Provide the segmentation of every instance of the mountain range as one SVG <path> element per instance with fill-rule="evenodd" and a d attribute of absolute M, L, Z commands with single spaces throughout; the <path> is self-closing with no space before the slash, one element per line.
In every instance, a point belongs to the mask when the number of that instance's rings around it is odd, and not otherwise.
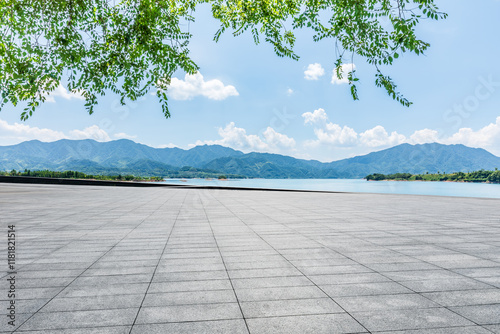
<path fill-rule="evenodd" d="M 325 163 L 314 160 L 304 160 L 277 154 L 251 152 L 247 154 L 230 148 L 217 145 L 197 146 L 188 150 L 176 148 L 154 148 L 125 139 L 107 142 L 99 142 L 88 140 L 61 140 L 53 142 L 27 141 L 16 145 L 0 146 L 0 170 L 9 171 L 13 169 L 20 170 L 28 169 L 35 170 L 47 169 L 59 171 L 66 170 L 74 170 L 92 174 L 110 174 L 127 173 L 139 175 L 167 176 L 182 170 L 206 171 L 212 173 L 239 175 L 254 178 L 361 178 L 373 173 L 387 174 L 401 172 L 410 173 L 463 172 L 500 167 L 500 158 L 483 149 L 467 147 L 463 145 L 445 145 L 436 143 L 416 145 L 402 144 L 391 148 L 361 156 Z"/>

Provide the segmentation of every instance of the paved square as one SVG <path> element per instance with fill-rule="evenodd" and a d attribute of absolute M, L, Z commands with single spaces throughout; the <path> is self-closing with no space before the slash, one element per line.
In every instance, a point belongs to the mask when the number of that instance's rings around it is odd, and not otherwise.
<path fill-rule="evenodd" d="M 3 231 L 0 297 L 2 318 L 0 332 L 33 333 L 253 333 L 364 333 L 465 334 L 500 333 L 500 199 L 485 199 L 376 194 L 252 191 L 158 187 L 146 188 L 0 184 L 0 225 Z M 16 225 L 16 315 L 14 327 L 8 324 L 7 225 Z"/>

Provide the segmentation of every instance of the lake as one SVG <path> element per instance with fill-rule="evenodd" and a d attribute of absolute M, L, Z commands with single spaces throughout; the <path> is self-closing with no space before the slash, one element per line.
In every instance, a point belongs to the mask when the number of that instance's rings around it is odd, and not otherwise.
<path fill-rule="evenodd" d="M 500 184 L 468 183 L 444 182 L 429 182 L 381 181 L 368 181 L 361 179 L 249 179 L 221 181 L 217 180 L 193 179 L 188 179 L 184 182 L 179 179 L 167 179 L 162 183 L 174 184 L 193 185 L 212 186 L 235 187 L 257 188 L 311 190 L 349 192 L 378 193 L 403 194 L 447 196 L 491 198 L 500 198 Z"/>

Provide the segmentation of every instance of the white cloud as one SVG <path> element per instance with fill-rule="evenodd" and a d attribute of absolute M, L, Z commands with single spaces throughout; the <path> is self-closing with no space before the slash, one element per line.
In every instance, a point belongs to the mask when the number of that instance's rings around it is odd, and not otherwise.
<path fill-rule="evenodd" d="M 349 64 L 343 64 L 341 65 L 341 69 L 342 79 L 338 79 L 336 69 L 333 69 L 331 83 L 339 85 L 343 84 L 347 84 L 349 82 L 347 76 L 348 78 L 348 73 L 356 69 L 356 65 L 351 63 Z"/>
<path fill-rule="evenodd" d="M 261 136 L 253 134 L 247 134 L 246 129 L 236 127 L 234 122 L 230 122 L 225 128 L 219 128 L 218 133 L 221 139 L 217 140 L 209 140 L 203 141 L 199 140 L 194 144 L 188 146 L 192 147 L 205 144 L 212 145 L 220 145 L 247 152 L 255 151 L 259 152 L 280 153 L 293 153 L 296 144 L 294 139 L 280 133 L 276 132 L 273 128 L 269 127 L 264 130 Z"/>
<path fill-rule="evenodd" d="M 78 129 L 72 130 L 66 133 L 46 128 L 41 128 L 19 123 L 10 124 L 5 121 L 0 119 L 0 145 L 10 145 L 29 140 L 39 140 L 45 142 L 50 142 L 62 139 L 72 139 L 76 140 L 81 139 L 93 139 L 97 141 L 110 141 L 111 139 L 108 133 L 97 125 L 93 125 L 81 130 Z M 117 138 L 134 138 L 124 133 L 118 133 L 114 135 Z"/>
<path fill-rule="evenodd" d="M 173 148 L 178 147 L 178 146 L 172 143 L 168 143 L 170 144 L 165 144 L 154 146 L 156 148 Z"/>
<path fill-rule="evenodd" d="M 67 136 L 62 132 L 44 128 L 33 127 L 26 124 L 21 124 L 17 123 L 11 124 L 5 121 L 0 119 L 0 139 L 2 142 L 2 144 L 13 144 L 18 143 L 24 141 L 37 139 L 38 140 L 47 142 L 50 141 L 54 141 L 67 138 Z"/>
<path fill-rule="evenodd" d="M 316 136 L 316 140 L 310 140 L 305 142 L 305 147 L 316 148 L 322 145 L 331 147 L 346 148 L 346 147 L 357 148 L 364 148 L 385 147 L 397 145 L 406 141 L 406 137 L 394 131 L 390 135 L 383 127 L 379 125 L 358 134 L 354 129 L 348 126 L 343 126 L 330 122 L 326 122 L 328 117 L 324 109 L 320 108 L 312 112 L 307 112 L 302 115 L 305 124 L 310 123 L 315 125 L 314 132 Z"/>
<path fill-rule="evenodd" d="M 121 132 L 123 133 L 115 133 L 113 136 L 118 139 L 128 139 L 133 140 L 131 139 L 135 139 L 138 137 L 135 135 L 129 135 L 125 133 Z"/>
<path fill-rule="evenodd" d="M 265 151 L 267 147 L 266 143 L 257 135 L 247 135 L 246 131 L 245 129 L 236 127 L 234 122 L 230 122 L 225 128 L 219 128 L 218 132 L 222 139 L 214 141 L 220 145 L 232 147 L 237 149 L 246 150 Z"/>
<path fill-rule="evenodd" d="M 381 125 L 376 126 L 363 132 L 358 133 L 352 128 L 325 121 L 329 118 L 323 109 L 319 109 L 312 113 L 303 113 L 306 125 L 308 123 L 314 124 L 314 133 L 316 137 L 314 140 L 309 140 L 304 142 L 304 147 L 311 149 L 318 149 L 322 148 L 322 150 L 333 148 L 346 150 L 348 147 L 351 152 L 356 152 L 357 155 L 371 152 L 374 148 L 381 149 L 395 146 L 403 143 L 416 144 L 421 144 L 437 142 L 443 144 L 462 144 L 466 146 L 485 149 L 496 155 L 500 155 L 500 116 L 496 118 L 495 122 L 487 125 L 475 131 L 470 128 L 461 128 L 455 133 L 449 136 L 440 135 L 439 131 L 426 128 L 421 130 L 416 130 L 412 135 L 408 137 L 395 131 L 390 133 Z"/>
<path fill-rule="evenodd" d="M 429 129 L 425 128 L 427 129 L 418 130 L 413 133 L 410 137 L 410 142 L 413 144 L 421 144 L 437 142 L 438 140 L 438 135 L 439 137 L 438 131 Z"/>
<path fill-rule="evenodd" d="M 406 142 L 406 137 L 394 131 L 389 135 L 383 126 L 378 125 L 373 128 L 366 131 L 360 134 L 360 144 L 364 146 L 371 147 L 376 147 L 393 146 L 401 144 Z"/>
<path fill-rule="evenodd" d="M 295 140 L 283 134 L 276 132 L 273 128 L 269 127 L 263 132 L 263 135 L 267 143 L 271 149 L 292 149 L 296 144 Z"/>
<path fill-rule="evenodd" d="M 294 94 L 294 90 L 290 88 L 288 88 L 286 92 L 287 96 L 290 96 Z"/>
<path fill-rule="evenodd" d="M 73 130 L 69 132 L 71 140 L 72 139 L 91 139 L 102 142 L 110 141 L 111 139 L 106 131 L 102 129 L 98 126 L 97 125 L 93 125 L 81 130 Z"/>
<path fill-rule="evenodd" d="M 304 122 L 305 124 L 310 123 L 312 124 L 321 121 L 326 121 L 328 118 L 324 109 L 320 108 L 316 110 L 315 109 L 313 113 L 309 112 L 303 113 L 302 116 L 304 118 Z"/>
<path fill-rule="evenodd" d="M 59 86 L 46 97 L 46 102 L 50 102 L 54 103 L 56 102 L 54 98 L 55 97 L 59 97 L 63 98 L 67 100 L 75 99 L 84 100 L 84 97 L 79 93 L 68 92 L 68 91 L 61 83 Z"/>
<path fill-rule="evenodd" d="M 193 75 L 186 74 L 184 80 L 181 80 L 177 78 L 172 78 L 170 85 L 167 92 L 170 97 L 175 100 L 189 100 L 197 96 L 203 96 L 213 100 L 223 100 L 231 96 L 238 96 L 239 94 L 235 87 L 231 85 L 225 86 L 222 81 L 216 79 L 205 81 L 201 73 L 198 72 Z"/>
<path fill-rule="evenodd" d="M 357 133 L 351 128 L 347 126 L 341 127 L 340 125 L 332 123 L 327 123 L 325 129 L 315 129 L 314 131 L 318 139 L 318 144 L 324 144 L 336 146 L 352 146 L 356 145 L 358 138 Z"/>
<path fill-rule="evenodd" d="M 484 148 L 495 154 L 500 155 L 500 116 L 496 118 L 496 122 L 488 125 L 474 132 L 471 128 L 462 128 L 456 133 L 449 137 L 442 140 L 443 143 L 448 144 L 461 144 L 472 147 L 480 148 Z"/>
<path fill-rule="evenodd" d="M 304 78 L 307 80 L 317 80 L 326 73 L 325 72 L 325 71 L 321 64 L 317 63 L 313 63 L 315 64 L 309 64 L 306 71 L 304 71 Z"/>
<path fill-rule="evenodd" d="M 461 128 L 455 133 L 449 136 L 441 136 L 437 130 L 425 129 L 415 131 L 410 137 L 408 141 L 411 144 L 418 144 L 433 143 L 435 142 L 443 144 L 462 144 L 466 146 L 485 149 L 497 155 L 500 155 L 500 116 L 496 118 L 495 123 L 491 123 L 476 131 L 475 131 L 470 128 Z"/>

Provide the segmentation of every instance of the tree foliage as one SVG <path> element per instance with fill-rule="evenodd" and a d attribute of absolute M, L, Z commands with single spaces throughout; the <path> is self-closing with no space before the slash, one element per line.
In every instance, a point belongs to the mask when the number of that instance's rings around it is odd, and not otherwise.
<path fill-rule="evenodd" d="M 440 12 L 433 0 L 176 0 L 1 0 L 0 5 L 0 107 L 9 102 L 15 105 L 21 102 L 27 103 L 20 118 L 26 120 L 61 82 L 65 82 L 70 91 L 79 93 L 85 98 L 87 111 L 92 114 L 100 96 L 112 91 L 120 96 L 122 105 L 127 99 L 133 101 L 154 89 L 166 117 L 170 117 L 166 93 L 173 73 L 178 70 L 191 74 L 197 73 L 198 67 L 190 57 L 188 45 L 191 36 L 188 23 L 194 21 L 194 12 L 198 4 L 206 3 L 212 7 L 212 16 L 221 23 L 214 36 L 216 42 L 227 29 L 237 36 L 249 30 L 257 44 L 262 39 L 273 46 L 275 52 L 279 57 L 299 58 L 294 49 L 296 38 L 294 32 L 299 29 L 312 29 L 314 42 L 330 38 L 335 42 L 337 53 L 333 59 L 339 79 L 343 77 L 342 65 L 354 57 L 360 57 L 376 67 L 375 85 L 384 88 L 392 98 L 409 107 L 411 103 L 399 93 L 393 80 L 382 72 L 381 66 L 391 64 L 404 52 L 422 54 L 430 45 L 416 37 L 415 28 L 422 18 L 441 19 L 447 15 Z M 358 99 L 356 84 L 358 79 L 354 70 L 347 74 L 353 98 Z"/>
<path fill-rule="evenodd" d="M 36 177 L 51 178 L 74 179 L 84 179 L 107 180 L 113 180 L 136 181 L 162 181 L 163 178 L 156 176 L 147 176 L 147 177 L 131 175 L 130 174 L 121 176 L 121 174 L 115 175 L 93 175 L 87 174 L 77 171 L 62 171 L 40 170 L 34 170 L 34 171 L 26 169 L 22 172 L 14 169 L 9 172 L 0 171 L 0 176 L 13 176 Z"/>
<path fill-rule="evenodd" d="M 444 173 L 431 174 L 427 172 L 426 174 L 417 174 L 413 175 L 409 173 L 398 173 L 386 175 L 377 173 L 366 176 L 365 179 L 370 181 L 396 180 L 400 181 L 404 180 L 409 181 L 441 181 L 464 182 L 477 182 L 500 183 L 500 171 L 496 170 L 495 171 L 479 170 L 480 171 L 466 172 L 468 173 L 460 172 L 452 173 L 448 174 Z"/>

